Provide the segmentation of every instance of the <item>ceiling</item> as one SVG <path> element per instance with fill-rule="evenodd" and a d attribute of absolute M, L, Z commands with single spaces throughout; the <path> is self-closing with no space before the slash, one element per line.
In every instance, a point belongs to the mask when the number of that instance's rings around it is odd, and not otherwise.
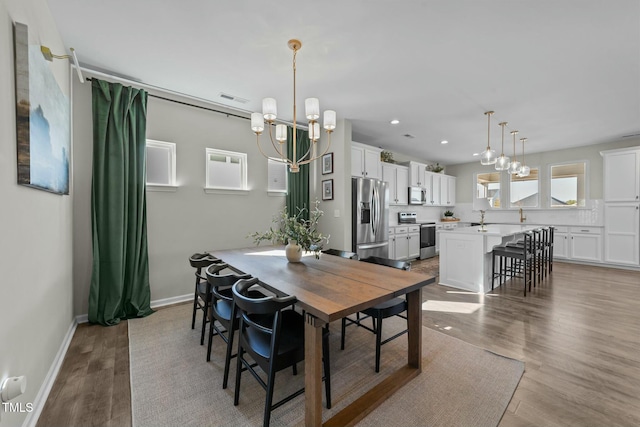
<path fill-rule="evenodd" d="M 425 160 L 436 161 L 446 165 L 475 161 L 473 154 L 483 150 L 487 142 L 486 110 L 495 110 L 491 125 L 491 146 L 500 153 L 500 122 L 506 120 L 505 153 L 512 155 L 511 129 L 520 131 L 517 137 L 528 137 L 527 153 L 609 142 L 640 133 L 640 0 L 550 0 L 528 1 L 521 0 L 389 1 L 378 0 L 322 1 L 280 0 L 272 2 L 253 0 L 214 1 L 200 0 L 161 2 L 154 0 L 47 0 L 66 47 L 74 47 L 83 66 L 247 111 L 260 111 L 263 97 L 276 97 L 280 119 L 292 121 L 292 52 L 287 46 L 288 39 L 297 38 L 304 44 L 297 55 L 297 104 L 301 118 L 305 97 L 319 97 L 321 109 L 335 109 L 339 118 L 352 122 L 353 140 Z M 244 99 L 246 104 L 220 98 L 221 93 Z M 399 125 L 390 125 L 391 118 L 400 120 Z"/>

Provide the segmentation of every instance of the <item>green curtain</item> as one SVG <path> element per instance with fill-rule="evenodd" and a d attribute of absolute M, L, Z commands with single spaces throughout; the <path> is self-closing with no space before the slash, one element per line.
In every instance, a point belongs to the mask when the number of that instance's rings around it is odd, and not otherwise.
<path fill-rule="evenodd" d="M 145 159 L 146 151 L 146 116 L 147 94 L 144 90 L 124 87 L 120 84 L 107 82 L 92 78 L 93 135 L 92 220 L 93 265 L 89 301 L 89 322 L 105 325 L 115 325 L 122 319 L 146 316 L 154 312 L 150 307 L 150 297 L 146 219 Z"/>
<path fill-rule="evenodd" d="M 296 173 L 288 172 L 288 191 L 286 201 L 287 211 L 291 214 L 296 214 L 299 208 L 307 208 L 302 216 L 305 220 L 309 220 L 309 163 L 300 167 L 300 171 Z M 310 145 L 310 141 L 308 135 L 308 131 L 297 129 L 297 157 L 299 158 L 306 153 Z M 291 156 L 293 152 L 293 129 L 288 126 L 287 141 L 287 153 Z"/>

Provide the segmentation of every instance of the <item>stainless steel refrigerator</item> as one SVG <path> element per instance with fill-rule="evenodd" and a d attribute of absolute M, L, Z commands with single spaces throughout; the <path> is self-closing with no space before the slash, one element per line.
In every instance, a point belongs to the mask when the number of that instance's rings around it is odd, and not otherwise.
<path fill-rule="evenodd" d="M 380 180 L 367 178 L 352 178 L 352 251 L 357 253 L 360 259 L 373 256 L 388 258 L 389 254 L 389 192 L 388 183 Z"/>

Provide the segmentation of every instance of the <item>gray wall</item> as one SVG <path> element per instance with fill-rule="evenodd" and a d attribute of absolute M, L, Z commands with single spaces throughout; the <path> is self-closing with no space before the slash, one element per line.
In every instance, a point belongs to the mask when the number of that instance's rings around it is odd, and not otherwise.
<path fill-rule="evenodd" d="M 177 181 L 179 186 L 176 192 L 147 191 L 147 210 L 151 301 L 155 301 L 182 296 L 190 296 L 193 291 L 193 271 L 187 262 L 192 253 L 209 250 L 253 246 L 253 240 L 245 238 L 250 232 L 267 230 L 271 224 L 272 217 L 284 206 L 284 197 L 267 195 L 267 160 L 259 153 L 249 121 L 159 99 L 150 96 L 148 102 L 147 135 L 149 139 L 173 142 L 177 144 Z M 77 82 L 74 86 L 74 130 L 75 136 L 74 161 L 77 166 L 74 171 L 75 198 L 74 203 L 74 310 L 76 314 L 86 314 L 88 309 L 88 293 L 91 276 L 91 233 L 90 210 L 92 149 L 91 85 Z M 248 153 L 248 185 L 251 190 L 248 195 L 207 194 L 203 191 L 205 180 L 205 151 L 207 147 Z M 264 145 L 269 144 L 267 135 L 262 135 Z M 191 103 L 197 103 L 187 99 L 181 100 Z"/>
<path fill-rule="evenodd" d="M 602 199 L 603 195 L 602 179 L 603 175 L 603 162 L 599 151 L 640 145 L 640 138 L 627 138 L 623 140 L 608 143 L 546 152 L 529 154 L 525 153 L 525 159 L 528 166 L 540 168 L 542 186 L 541 187 L 541 200 L 545 200 L 548 196 L 548 186 L 544 184 L 548 181 L 548 165 L 571 161 L 587 160 L 589 164 L 588 176 L 589 194 L 588 199 Z M 457 177 L 456 186 L 456 203 L 472 203 L 475 174 L 494 170 L 493 167 L 483 166 L 478 162 L 447 166 L 446 173 Z M 507 151 L 506 155 L 511 155 Z"/>
<path fill-rule="evenodd" d="M 74 191 L 72 186 L 69 196 L 62 196 L 17 185 L 17 168 L 13 30 L 13 21 L 27 24 L 29 32 L 29 44 L 45 44 L 55 53 L 64 53 L 64 46 L 45 0 L 3 0 L 0 4 L 0 134 L 0 193 L 3 197 L 0 212 L 0 316 L 3 326 L 0 330 L 0 381 L 9 376 L 27 375 L 27 388 L 26 393 L 12 402 L 36 403 L 39 392 L 73 322 L 72 301 L 72 203 Z M 63 93 L 69 94 L 69 66 L 67 60 L 58 60 L 50 64 Z M 27 413 L 2 413 L 2 425 L 13 426 L 22 424 L 27 417 Z M 36 414 L 32 413 L 29 420 L 33 421 Z"/>

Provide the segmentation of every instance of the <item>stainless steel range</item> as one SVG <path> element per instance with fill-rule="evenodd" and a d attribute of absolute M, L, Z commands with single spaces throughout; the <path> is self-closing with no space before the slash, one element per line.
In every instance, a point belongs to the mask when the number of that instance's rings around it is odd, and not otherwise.
<path fill-rule="evenodd" d="M 435 222 L 417 222 L 417 212 L 398 212 L 398 224 L 418 224 L 421 226 L 420 231 L 420 259 L 424 259 L 434 257 L 436 254 L 436 226 Z"/>

